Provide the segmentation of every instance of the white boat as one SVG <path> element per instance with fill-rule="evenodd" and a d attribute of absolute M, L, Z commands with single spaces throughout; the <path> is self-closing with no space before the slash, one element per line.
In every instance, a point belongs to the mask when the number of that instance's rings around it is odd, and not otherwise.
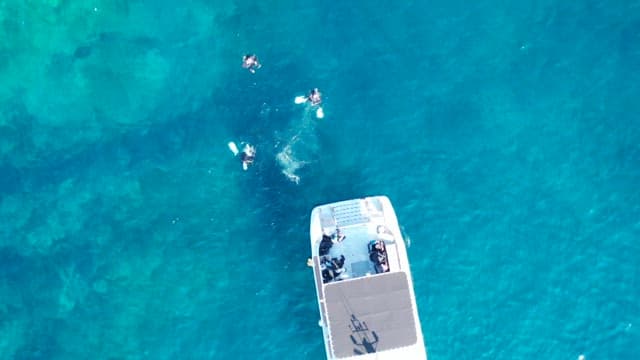
<path fill-rule="evenodd" d="M 378 359 L 426 359 L 427 355 L 417 309 L 406 248 L 392 204 L 386 196 L 375 196 L 344 201 L 317 206 L 312 210 L 310 223 L 311 257 L 309 264 L 313 269 L 320 315 L 319 324 L 322 328 L 327 359 L 355 359 L 359 360 Z"/>

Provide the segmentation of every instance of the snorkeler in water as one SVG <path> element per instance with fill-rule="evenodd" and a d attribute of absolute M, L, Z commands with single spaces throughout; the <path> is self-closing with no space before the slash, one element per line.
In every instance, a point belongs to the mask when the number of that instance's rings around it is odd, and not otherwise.
<path fill-rule="evenodd" d="M 311 107 L 315 108 L 315 113 L 317 118 L 320 119 L 324 118 L 324 111 L 321 105 L 322 103 L 322 95 L 318 88 L 313 88 L 307 96 L 296 96 L 294 100 L 295 104 L 301 104 L 310 103 Z"/>
<path fill-rule="evenodd" d="M 243 170 L 247 170 L 249 166 L 250 165 L 254 162 L 256 151 L 255 147 L 247 143 L 244 147 L 243 151 L 241 154 L 241 158 L 243 165 Z"/>
<path fill-rule="evenodd" d="M 242 67 L 247 69 L 252 73 L 256 73 L 254 72 L 262 66 L 259 62 L 258 57 L 254 54 L 247 54 L 243 56 L 243 62 Z"/>

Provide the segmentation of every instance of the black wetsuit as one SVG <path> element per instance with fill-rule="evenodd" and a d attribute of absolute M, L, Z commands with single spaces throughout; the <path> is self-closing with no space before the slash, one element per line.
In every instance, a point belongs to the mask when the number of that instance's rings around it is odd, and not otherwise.
<path fill-rule="evenodd" d="M 319 254 L 320 256 L 327 255 L 333 244 L 331 237 L 327 236 L 328 235 L 323 235 L 323 237 L 320 243 L 319 250 Z"/>
<path fill-rule="evenodd" d="M 243 152 L 241 156 L 242 161 L 245 162 L 249 163 L 253 162 L 253 161 L 255 157 L 254 155 L 249 155 L 245 152 Z"/>

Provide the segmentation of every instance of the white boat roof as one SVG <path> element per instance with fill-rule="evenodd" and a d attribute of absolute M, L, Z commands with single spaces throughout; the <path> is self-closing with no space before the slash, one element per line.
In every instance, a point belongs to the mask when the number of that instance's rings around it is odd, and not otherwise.
<path fill-rule="evenodd" d="M 392 272 L 326 284 L 325 289 L 325 297 L 326 311 L 333 354 L 336 358 L 342 358 L 394 349 L 414 345 L 417 341 L 416 326 L 407 276 L 404 272 Z"/>

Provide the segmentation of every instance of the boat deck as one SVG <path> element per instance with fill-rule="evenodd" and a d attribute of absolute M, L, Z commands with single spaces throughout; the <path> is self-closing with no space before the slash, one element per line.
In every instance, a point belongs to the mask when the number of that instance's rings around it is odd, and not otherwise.
<path fill-rule="evenodd" d="M 370 242 L 379 239 L 376 228 L 379 224 L 361 224 L 340 228 L 345 238 L 339 242 L 334 242 L 329 251 L 328 256 L 331 258 L 336 258 L 345 257 L 344 272 L 340 278 L 343 279 L 359 277 L 374 274 L 376 273 L 374 263 L 370 260 L 368 247 Z M 394 240 L 385 240 L 385 244 L 390 271 L 396 271 L 400 269 L 400 263 L 397 254 L 396 246 Z"/>

